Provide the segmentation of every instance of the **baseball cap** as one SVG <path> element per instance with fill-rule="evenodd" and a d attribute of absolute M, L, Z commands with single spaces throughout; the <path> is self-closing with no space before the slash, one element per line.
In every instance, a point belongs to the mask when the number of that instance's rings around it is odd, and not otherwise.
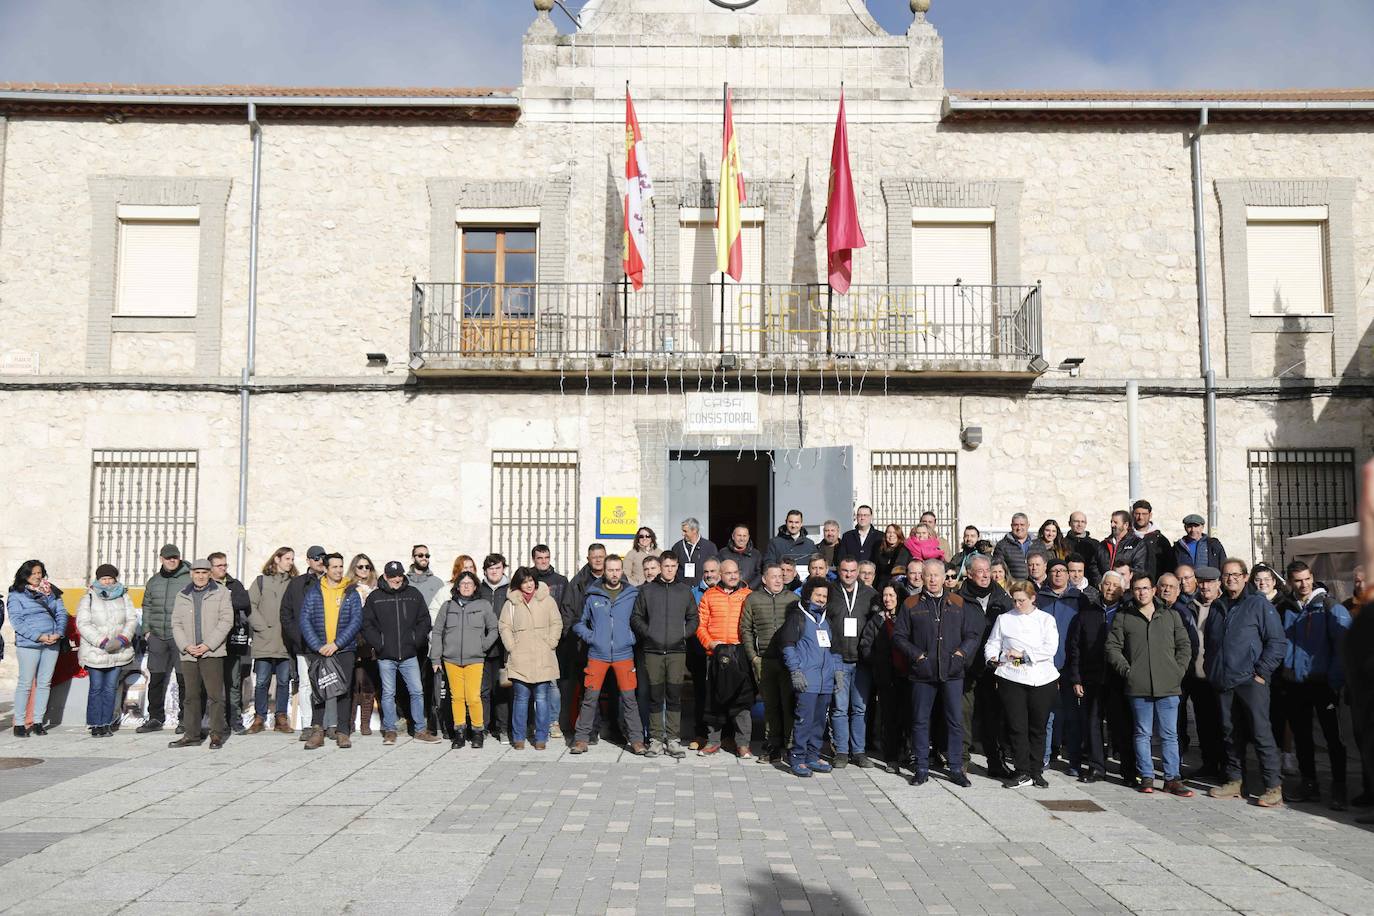
<path fill-rule="evenodd" d="M 174 544 L 168 543 L 161 548 L 159 552 L 160 559 L 179 559 L 181 555 L 178 547 Z"/>
<path fill-rule="evenodd" d="M 327 551 L 321 546 L 316 545 L 309 547 L 306 553 L 307 560 L 321 560 L 327 555 Z"/>
<path fill-rule="evenodd" d="M 1203 517 L 1195 513 L 1184 516 L 1183 522 L 1184 526 L 1195 525 L 1205 525 L 1206 523 Z"/>
<path fill-rule="evenodd" d="M 190 567 L 192 571 L 210 571 L 212 567 L 208 559 L 197 559 L 192 562 Z"/>
<path fill-rule="evenodd" d="M 385 577 L 397 577 L 405 575 L 405 566 L 399 561 L 394 560 L 386 563 L 384 569 L 383 573 Z"/>

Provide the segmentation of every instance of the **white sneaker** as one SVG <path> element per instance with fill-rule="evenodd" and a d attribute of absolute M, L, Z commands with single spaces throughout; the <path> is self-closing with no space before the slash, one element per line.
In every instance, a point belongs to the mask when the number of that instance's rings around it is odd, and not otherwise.
<path fill-rule="evenodd" d="M 555 722 L 550 724 L 549 737 L 552 739 L 560 739 L 564 737 L 559 723 Z"/>

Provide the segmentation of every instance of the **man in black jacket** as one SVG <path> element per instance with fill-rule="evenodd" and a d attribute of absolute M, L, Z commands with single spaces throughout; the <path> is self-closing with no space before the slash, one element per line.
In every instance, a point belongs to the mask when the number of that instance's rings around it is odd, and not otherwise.
<path fill-rule="evenodd" d="M 776 563 L 785 558 L 791 558 L 795 565 L 805 568 L 805 564 L 816 551 L 816 545 L 807 534 L 802 513 L 798 508 L 787 511 L 784 523 L 779 528 L 776 536 L 771 539 L 766 546 L 764 557 L 764 564 Z"/>
<path fill-rule="evenodd" d="M 963 767 L 962 705 L 963 679 L 969 659 L 978 648 L 982 632 L 982 615 L 965 614 L 963 599 L 944 590 L 945 563 L 940 560 L 927 560 L 923 567 L 923 592 L 905 601 L 894 628 L 893 643 L 908 659 L 912 684 L 912 727 L 913 774 L 909 780 L 912 785 L 923 785 L 928 779 L 931 713 L 937 697 L 941 699 L 948 736 L 947 756 L 950 782 L 963 787 L 971 786 Z"/>
<path fill-rule="evenodd" d="M 1069 530 L 1064 536 L 1065 544 L 1071 554 L 1076 554 L 1082 558 L 1087 566 L 1091 565 L 1100 545 L 1099 541 L 1092 537 L 1088 529 L 1088 522 L 1086 516 L 1082 511 L 1074 510 L 1069 517 Z"/>
<path fill-rule="evenodd" d="M 1149 558 L 1147 550 L 1142 540 L 1131 529 L 1131 515 L 1123 510 L 1116 510 L 1111 517 L 1111 535 L 1100 542 L 1096 554 L 1089 560 L 1088 579 L 1095 584 L 1100 580 L 1103 574 L 1121 563 L 1130 563 L 1133 573 L 1146 571 Z"/>
<path fill-rule="evenodd" d="M 1004 762 L 1012 756 L 1004 737 L 1001 704 L 999 700 L 994 669 L 987 667 L 981 651 L 975 651 L 970 658 L 966 670 L 963 697 L 964 756 L 966 772 L 975 735 L 987 760 L 988 776 L 995 778 L 1008 778 L 1013 769 Z M 970 560 L 966 578 L 958 593 L 964 602 L 965 612 L 971 615 L 976 611 L 984 617 L 980 646 L 985 643 L 998 616 L 1012 610 L 1012 601 L 1007 592 L 992 579 L 990 558 L 978 554 Z"/>
<path fill-rule="evenodd" d="M 858 560 L 846 556 L 838 565 L 838 586 L 830 589 L 826 611 L 832 639 L 831 653 L 840 655 L 840 669 L 843 673 L 844 689 L 834 692 L 831 725 L 834 754 L 832 766 L 843 769 L 852 759 L 856 766 L 867 768 L 873 765 L 866 756 L 866 704 L 872 685 L 871 671 L 859 660 L 859 639 L 869 617 L 875 610 L 876 592 L 858 581 Z"/>
<path fill-rule="evenodd" d="M 882 540 L 882 534 L 872 526 L 873 514 L 871 507 L 867 505 L 860 505 L 855 512 L 855 528 L 842 534 L 837 554 L 837 561 L 847 558 L 853 558 L 859 562 L 872 561 L 874 552 Z"/>
<path fill-rule="evenodd" d="M 545 544 L 538 544 L 530 550 L 535 581 L 546 585 L 554 602 L 559 607 L 563 622 L 562 636 L 556 653 L 559 660 L 559 678 L 553 682 L 549 701 L 558 712 L 550 726 L 550 738 L 562 738 L 562 723 L 570 720 L 571 713 L 568 707 L 573 700 L 573 689 L 575 685 L 570 679 L 578 676 L 579 668 L 570 669 L 564 665 L 567 660 L 566 643 L 569 637 L 573 620 L 569 615 L 563 601 L 565 591 L 569 586 L 569 580 L 555 569 L 551 562 L 551 549 Z"/>
<path fill-rule="evenodd" d="M 1141 499 L 1132 504 L 1133 532 L 1143 542 L 1147 555 L 1143 572 L 1155 582 L 1160 574 L 1173 571 L 1176 565 L 1175 550 L 1168 536 L 1156 528 L 1152 520 L 1152 506 L 1147 500 Z"/>
<path fill-rule="evenodd" d="M 234 626 L 226 643 L 226 656 L 224 666 L 225 697 L 226 719 L 229 727 L 236 736 L 246 734 L 247 730 L 243 723 L 242 689 L 244 680 L 251 671 L 252 662 L 250 645 L 244 640 L 249 632 L 248 619 L 251 613 L 251 600 L 244 586 L 227 573 L 227 555 L 222 552 L 214 552 L 206 556 L 211 566 L 211 579 L 228 590 L 234 613 Z"/>
<path fill-rule="evenodd" d="M 500 687 L 499 673 L 504 664 L 504 647 L 498 637 L 487 654 L 483 670 L 482 696 L 487 733 L 496 736 L 508 734 L 510 718 L 510 687 Z M 489 601 L 498 618 L 505 604 L 509 583 L 506 573 L 506 559 L 501 553 L 491 553 L 483 559 L 483 576 L 477 595 Z"/>
<path fill-rule="evenodd" d="M 660 576 L 640 587 L 631 619 L 631 627 L 643 656 L 646 677 L 650 685 L 650 727 L 653 744 L 647 745 L 646 756 L 654 756 L 660 750 L 677 760 L 687 756 L 679 740 L 681 728 L 681 695 L 686 669 L 687 639 L 694 639 L 699 623 L 698 607 L 690 585 L 677 578 L 679 564 L 677 554 L 666 550 L 660 557 Z"/>
<path fill-rule="evenodd" d="M 681 522 L 682 537 L 671 547 L 671 552 L 675 554 L 679 561 L 678 578 L 693 588 L 701 582 L 705 560 L 716 558 L 719 550 L 712 542 L 702 537 L 698 519 L 688 517 Z"/>
<path fill-rule="evenodd" d="M 432 623 L 425 598 L 419 590 L 407 583 L 405 565 L 398 561 L 390 561 L 385 566 L 383 579 L 368 596 L 363 607 L 362 639 L 376 651 L 382 684 L 382 725 L 384 745 L 394 745 L 397 736 L 396 685 L 398 671 L 405 682 L 410 701 L 410 722 L 416 723 L 415 740 L 433 744 L 439 739 L 424 727 L 426 716 L 418 656 L 427 651 Z"/>
<path fill-rule="evenodd" d="M 300 633 L 300 612 L 307 588 L 318 581 L 325 573 L 325 559 L 328 553 L 322 546 L 314 545 L 309 548 L 306 554 L 306 571 L 292 579 L 283 594 L 280 610 L 281 630 L 284 644 L 295 659 L 297 670 L 294 687 L 297 694 L 299 738 L 302 743 L 310 738 L 312 730 L 312 705 L 309 698 L 308 650 Z M 301 694 L 302 687 L 306 692 Z"/>

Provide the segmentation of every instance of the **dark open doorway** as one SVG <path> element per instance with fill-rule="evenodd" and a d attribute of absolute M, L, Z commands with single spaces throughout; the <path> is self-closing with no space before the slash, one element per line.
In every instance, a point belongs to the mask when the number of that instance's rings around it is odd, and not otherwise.
<path fill-rule="evenodd" d="M 770 451 L 736 451 L 675 451 L 670 454 L 670 516 L 668 526 L 673 541 L 679 536 L 677 528 L 684 516 L 693 515 L 702 523 L 704 535 L 720 548 L 728 543 L 734 528 L 743 524 L 749 528 L 756 547 L 766 543 L 770 532 L 772 465 Z"/>

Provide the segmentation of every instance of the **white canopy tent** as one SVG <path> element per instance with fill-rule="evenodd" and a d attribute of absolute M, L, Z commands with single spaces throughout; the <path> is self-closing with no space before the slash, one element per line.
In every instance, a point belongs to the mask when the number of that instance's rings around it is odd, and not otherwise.
<path fill-rule="evenodd" d="M 1353 593 L 1353 573 L 1358 550 L 1359 535 L 1357 522 L 1292 537 L 1286 541 L 1286 555 L 1292 559 L 1305 561 L 1313 570 L 1315 579 L 1325 584 L 1329 593 L 1339 600 L 1343 600 Z"/>

